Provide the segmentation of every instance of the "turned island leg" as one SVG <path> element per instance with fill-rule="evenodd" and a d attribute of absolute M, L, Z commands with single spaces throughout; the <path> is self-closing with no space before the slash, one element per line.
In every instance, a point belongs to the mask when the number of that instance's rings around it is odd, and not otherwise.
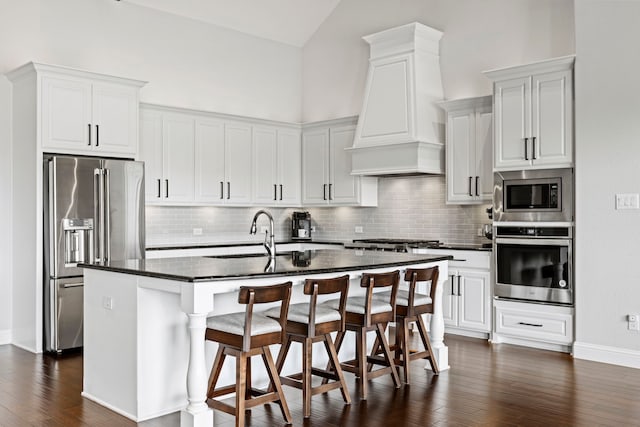
<path fill-rule="evenodd" d="M 439 278 L 433 305 L 434 311 L 431 317 L 429 332 L 430 339 L 435 357 L 440 371 L 446 370 L 450 368 L 448 361 L 448 348 L 444 342 L 444 322 L 442 305 L 444 281 L 448 276 L 448 262 L 443 263 L 438 263 L 439 271 Z M 430 363 L 426 362 L 425 369 L 431 369 Z"/>

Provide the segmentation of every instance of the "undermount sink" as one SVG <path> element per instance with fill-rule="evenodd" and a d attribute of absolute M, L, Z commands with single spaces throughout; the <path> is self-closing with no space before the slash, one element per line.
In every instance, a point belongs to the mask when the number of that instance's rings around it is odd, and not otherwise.
<path fill-rule="evenodd" d="M 266 252 L 264 253 L 260 253 L 238 254 L 229 254 L 217 255 L 213 255 L 205 256 L 211 258 L 227 259 L 244 258 L 263 257 L 267 257 L 269 256 Z M 290 255 L 290 252 L 286 252 L 282 253 L 277 253 L 276 256 L 281 256 Z"/>

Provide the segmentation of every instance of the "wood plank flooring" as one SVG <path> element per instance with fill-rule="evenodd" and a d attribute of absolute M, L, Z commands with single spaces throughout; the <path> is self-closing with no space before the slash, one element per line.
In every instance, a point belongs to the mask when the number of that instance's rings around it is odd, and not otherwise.
<path fill-rule="evenodd" d="M 424 361 L 416 361 L 412 366 L 411 385 L 395 389 L 387 376 L 371 381 L 368 401 L 359 401 L 357 382 L 352 374 L 346 374 L 353 402 L 350 406 L 345 406 L 338 390 L 312 398 L 312 418 L 303 420 L 301 391 L 284 386 L 295 426 L 327 427 L 332 426 L 616 426 L 640 425 L 640 370 L 572 359 L 569 355 L 502 344 L 492 345 L 482 340 L 447 335 L 445 339 L 449 347 L 449 356 L 452 369 L 437 376 L 423 369 Z M 0 427 L 44 426 L 105 426 L 135 426 L 133 422 L 80 396 L 82 385 L 82 354 L 74 354 L 57 357 L 33 354 L 9 345 L 0 346 Z M 252 410 L 246 424 L 252 426 L 280 426 L 284 423 L 277 405 L 267 405 Z M 179 426 L 179 414 L 173 414 L 139 424 L 144 427 Z M 233 417 L 216 411 L 214 426 L 233 426 Z"/>

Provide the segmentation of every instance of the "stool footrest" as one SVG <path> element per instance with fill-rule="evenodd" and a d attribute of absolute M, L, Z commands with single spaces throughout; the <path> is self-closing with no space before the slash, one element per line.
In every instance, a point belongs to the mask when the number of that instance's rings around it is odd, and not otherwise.
<path fill-rule="evenodd" d="M 234 384 L 235 385 L 230 385 L 217 388 L 210 393 L 211 394 L 206 397 L 211 398 L 232 394 L 231 393 L 236 393 L 236 385 Z"/>

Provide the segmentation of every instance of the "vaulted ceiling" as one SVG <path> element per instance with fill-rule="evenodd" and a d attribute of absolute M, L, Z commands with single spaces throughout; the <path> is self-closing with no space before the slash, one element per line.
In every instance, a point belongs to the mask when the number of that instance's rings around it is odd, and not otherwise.
<path fill-rule="evenodd" d="M 121 0 L 123 1 L 185 17 L 194 19 L 241 32 L 299 47 L 303 46 L 331 13 L 341 0 Z"/>

